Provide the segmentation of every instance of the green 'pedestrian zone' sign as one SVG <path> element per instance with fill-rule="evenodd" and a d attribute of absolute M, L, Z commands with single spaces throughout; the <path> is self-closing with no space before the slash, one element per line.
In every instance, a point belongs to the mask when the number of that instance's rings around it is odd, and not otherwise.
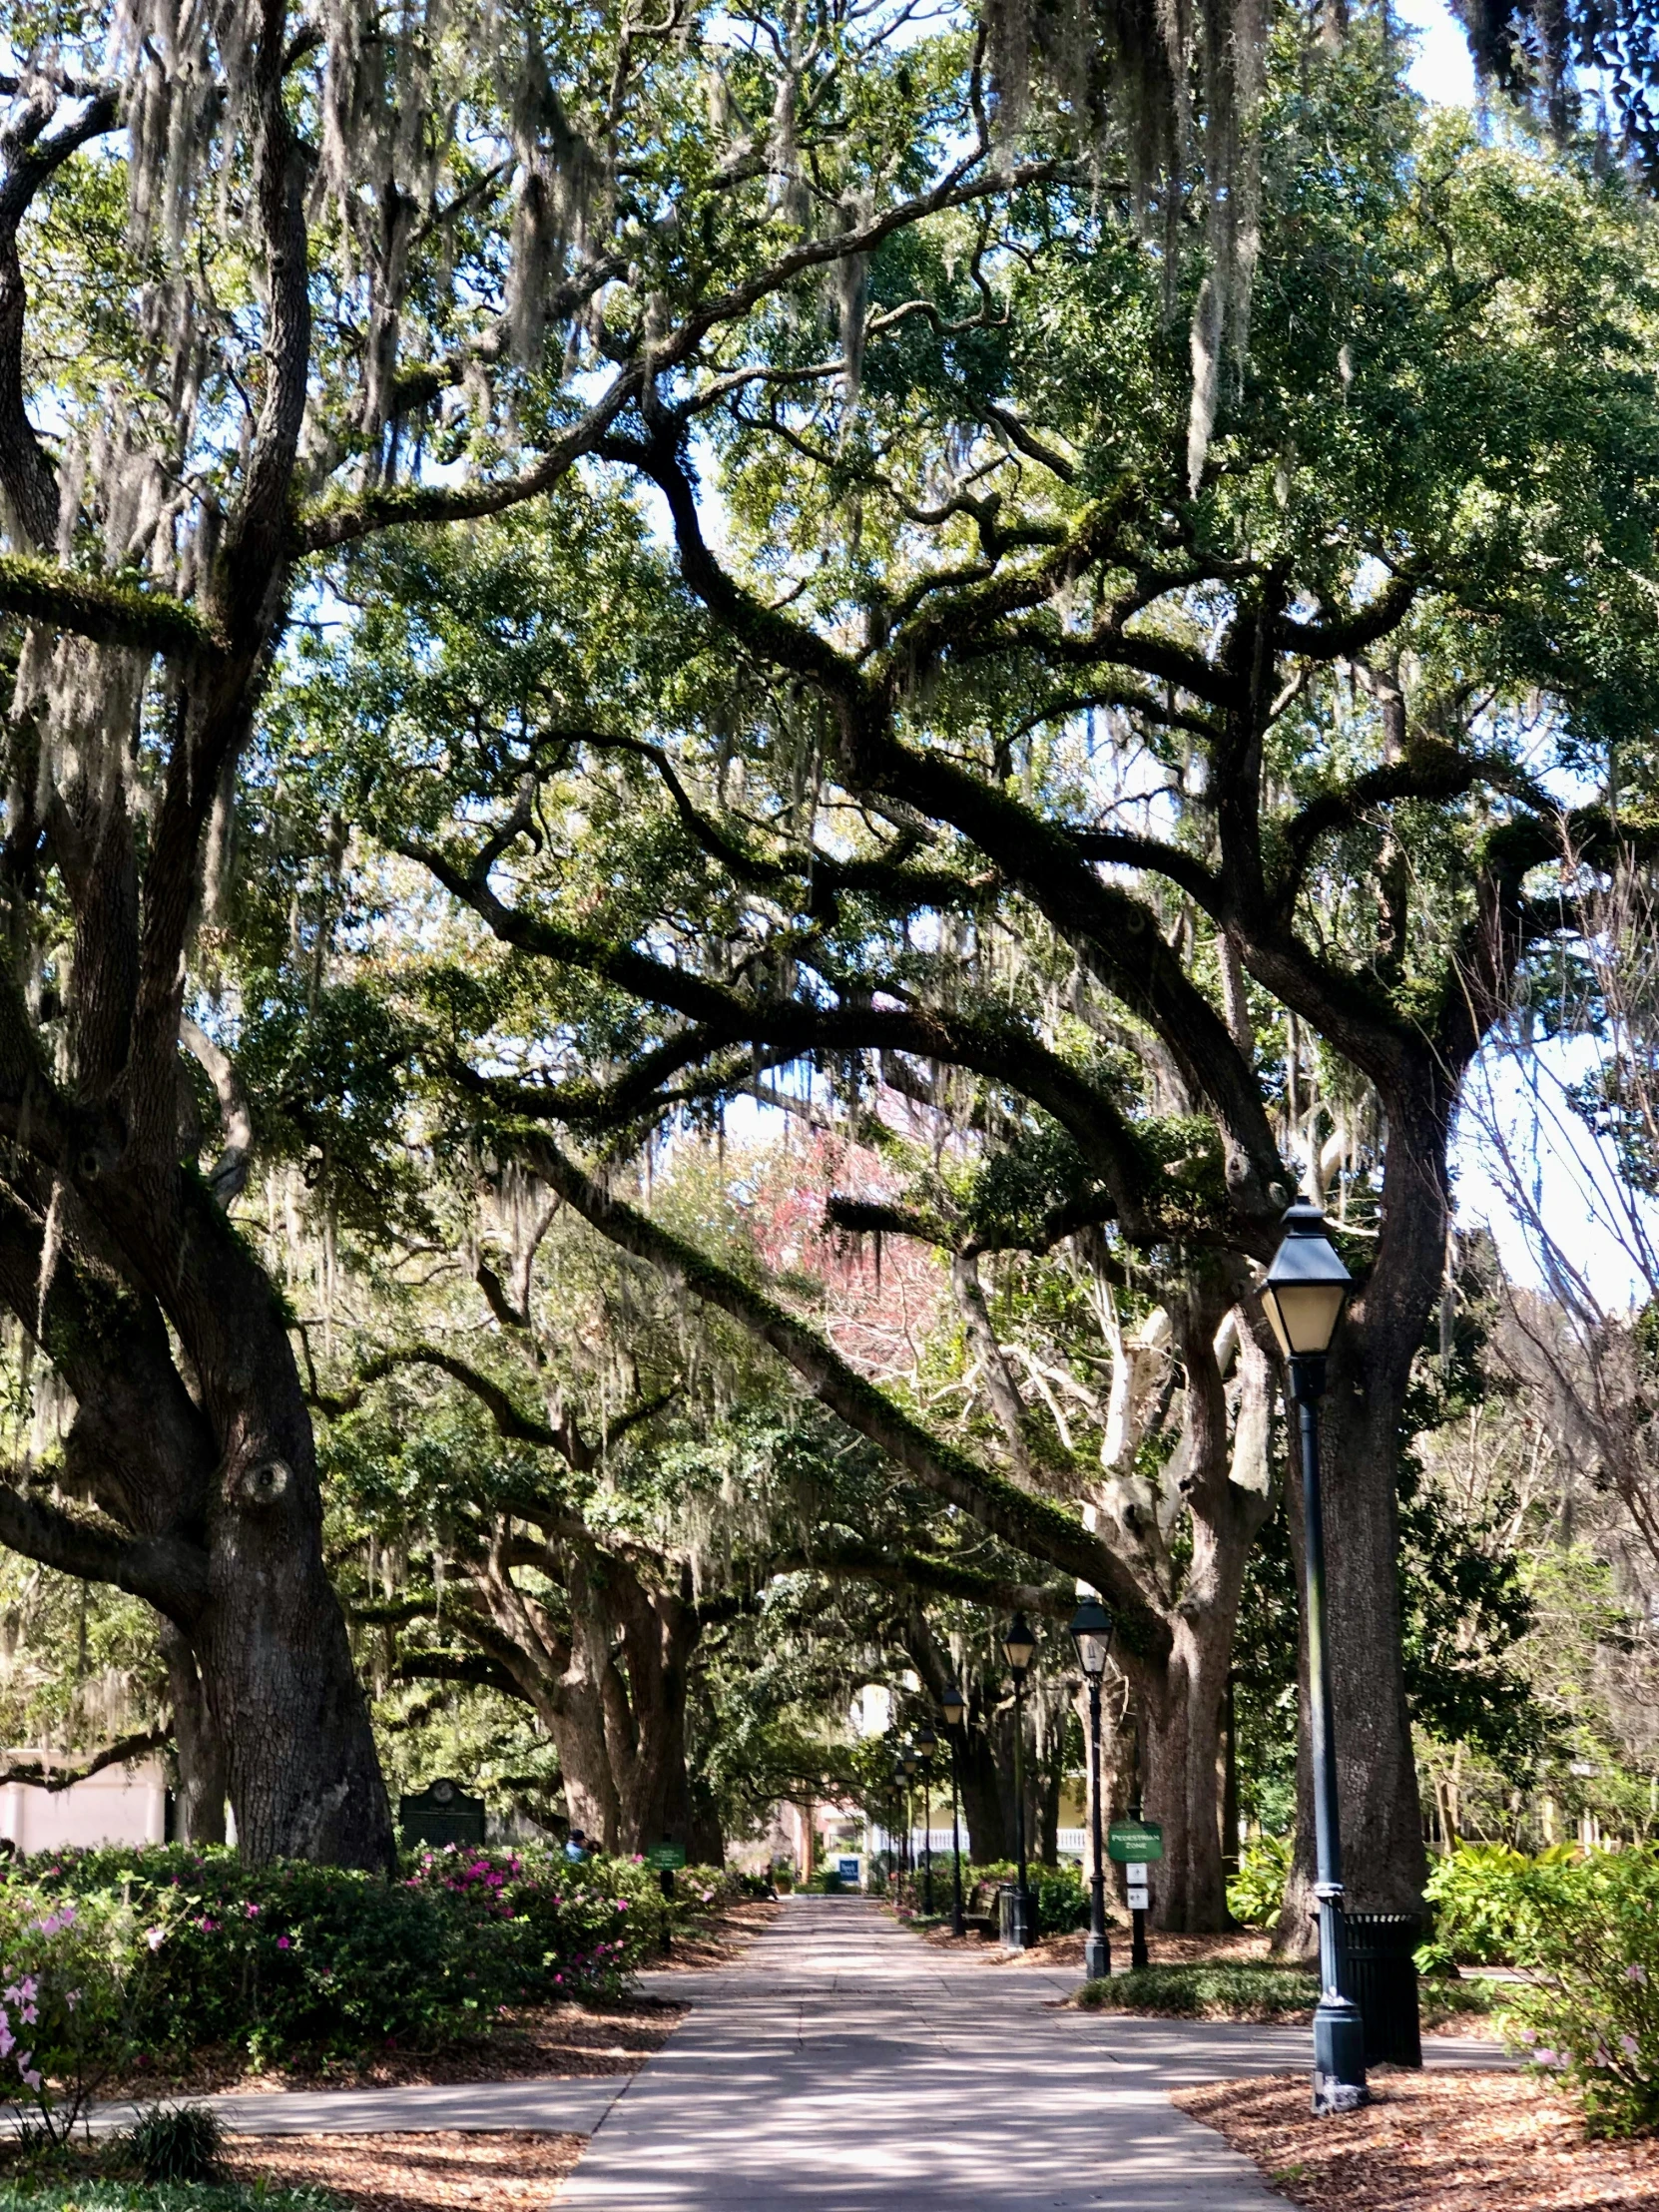
<path fill-rule="evenodd" d="M 1109 1825 L 1107 1845 L 1109 1859 L 1115 1863 L 1130 1865 L 1156 1863 L 1164 1858 L 1162 1824 L 1151 1822 L 1122 1822 Z"/>
<path fill-rule="evenodd" d="M 665 1842 L 649 1849 L 645 1855 L 646 1864 L 659 1871 L 671 1871 L 683 1869 L 687 1863 L 687 1852 L 684 1846 Z"/>

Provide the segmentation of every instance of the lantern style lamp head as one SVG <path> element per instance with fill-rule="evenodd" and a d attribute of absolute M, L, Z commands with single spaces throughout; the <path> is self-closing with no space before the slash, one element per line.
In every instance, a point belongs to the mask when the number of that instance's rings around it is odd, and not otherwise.
<path fill-rule="evenodd" d="M 959 1687 L 954 1683 L 950 1683 L 941 1695 L 939 1701 L 941 1715 L 947 1727 L 953 1729 L 961 1725 L 965 1717 L 966 1703 Z"/>
<path fill-rule="evenodd" d="M 1022 1678 L 1031 1663 L 1036 1647 L 1036 1639 L 1021 1611 L 1016 1611 L 1003 1636 L 1003 1649 L 1006 1660 L 1016 1679 Z"/>
<path fill-rule="evenodd" d="M 1276 1337 L 1290 1365 L 1292 1391 L 1298 1397 L 1317 1395 L 1324 1382 L 1324 1363 L 1352 1286 L 1352 1278 L 1326 1234 L 1325 1219 L 1319 1208 L 1300 1199 L 1283 1214 L 1284 1238 L 1261 1286 L 1263 1305 Z"/>
<path fill-rule="evenodd" d="M 1097 1687 L 1104 1673 L 1113 1626 L 1112 1618 L 1098 1597 L 1091 1593 L 1083 1597 L 1070 1624 L 1070 1632 L 1075 1642 L 1082 1671 L 1090 1684 Z"/>
<path fill-rule="evenodd" d="M 914 1742 L 915 1750 L 923 1762 L 931 1760 L 937 1749 L 938 1740 L 930 1724 L 925 1719 L 915 1733 Z"/>
<path fill-rule="evenodd" d="M 906 1744 L 900 1755 L 899 1763 L 906 1780 L 912 1778 L 916 1772 L 919 1764 L 918 1754 L 913 1745 Z"/>

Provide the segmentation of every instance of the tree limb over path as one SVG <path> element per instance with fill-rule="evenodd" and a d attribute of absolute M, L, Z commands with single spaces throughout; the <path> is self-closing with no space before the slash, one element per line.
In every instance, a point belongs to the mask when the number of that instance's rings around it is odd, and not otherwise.
<path fill-rule="evenodd" d="M 1091 1584 L 1111 1603 L 1125 1648 L 1146 1660 L 1160 1660 L 1170 1647 L 1170 1630 L 1150 1607 L 1126 1567 L 1102 1541 L 1053 1500 L 1029 1494 L 966 1452 L 934 1435 L 884 1391 L 861 1376 L 815 1330 L 733 1272 L 606 1191 L 544 1135 L 530 1134 L 518 1141 L 521 1158 L 607 1239 L 654 1267 L 703 1302 L 726 1313 L 787 1361 L 821 1401 L 926 1487 L 1006 1541 Z"/>

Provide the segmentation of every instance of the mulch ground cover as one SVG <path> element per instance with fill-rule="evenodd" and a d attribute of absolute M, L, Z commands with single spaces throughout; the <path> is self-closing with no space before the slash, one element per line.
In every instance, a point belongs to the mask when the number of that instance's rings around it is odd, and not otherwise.
<path fill-rule="evenodd" d="M 513 2009 L 487 2041 L 425 2052 L 389 2048 L 354 2059 L 328 2059 L 275 2071 L 251 2070 L 243 2053 L 210 2049 L 194 2053 L 185 2067 L 157 2064 L 100 2087 L 100 2097 L 107 2101 L 173 2099 L 237 2089 L 391 2087 L 564 2075 L 603 2075 L 633 2072 L 666 2041 L 685 2008 L 644 1997 L 603 2007 L 570 2004 Z"/>
<path fill-rule="evenodd" d="M 577 2134 L 446 2131 L 373 2135 L 331 2133 L 275 2138 L 237 2137 L 228 2144 L 222 2160 L 229 2178 L 257 2187 L 262 2181 L 270 2188 L 321 2187 L 364 2212 L 545 2212 L 560 2178 L 572 2172 L 587 2138 Z"/>
<path fill-rule="evenodd" d="M 1477 2071 L 1409 2072 L 1387 2069 L 1372 2075 L 1375 2102 L 1356 2113 L 1323 2119 L 1311 2115 L 1307 2076 L 1277 2076 L 1202 2085 L 1174 2092 L 1174 2104 L 1211 2126 L 1251 2159 L 1286 2200 L 1316 2212 L 1659 2212 L 1659 2141 L 1612 2145 L 1588 2140 L 1573 2102 L 1526 2075 Z"/>

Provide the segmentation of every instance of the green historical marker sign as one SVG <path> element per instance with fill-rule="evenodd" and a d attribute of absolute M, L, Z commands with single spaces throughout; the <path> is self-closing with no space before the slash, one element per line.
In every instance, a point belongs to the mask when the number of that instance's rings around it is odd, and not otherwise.
<path fill-rule="evenodd" d="M 646 1864 L 659 1871 L 676 1871 L 684 1868 L 687 1863 L 686 1847 L 677 1844 L 665 1842 L 649 1849 L 645 1854 Z"/>
<path fill-rule="evenodd" d="M 1109 1859 L 1117 1864 L 1136 1865 L 1161 1862 L 1164 1856 L 1162 1827 L 1159 1823 L 1132 1821 L 1109 1825 L 1107 1846 Z"/>

